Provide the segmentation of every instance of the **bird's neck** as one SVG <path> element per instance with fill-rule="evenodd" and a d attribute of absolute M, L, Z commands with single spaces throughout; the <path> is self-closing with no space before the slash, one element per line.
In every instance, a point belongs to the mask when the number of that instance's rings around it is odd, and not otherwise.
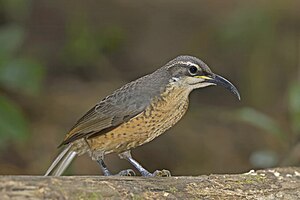
<path fill-rule="evenodd" d="M 177 84 L 169 83 L 162 92 L 158 98 L 157 96 L 155 102 L 162 104 L 161 107 L 166 106 L 166 109 L 172 109 L 177 108 L 178 105 L 183 104 L 187 104 L 188 106 L 188 97 L 191 91 L 192 90 L 187 90 L 187 89 Z"/>

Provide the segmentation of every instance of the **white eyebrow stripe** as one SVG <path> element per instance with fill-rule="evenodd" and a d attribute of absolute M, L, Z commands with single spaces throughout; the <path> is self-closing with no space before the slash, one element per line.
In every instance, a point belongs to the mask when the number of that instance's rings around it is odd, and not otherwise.
<path fill-rule="evenodd" d="M 196 64 L 189 61 L 186 62 L 180 61 L 181 62 L 177 62 L 169 66 L 168 65 L 168 69 L 175 66 L 175 65 L 180 64 L 191 66 L 194 66 L 198 68 L 199 70 L 200 67 Z"/>

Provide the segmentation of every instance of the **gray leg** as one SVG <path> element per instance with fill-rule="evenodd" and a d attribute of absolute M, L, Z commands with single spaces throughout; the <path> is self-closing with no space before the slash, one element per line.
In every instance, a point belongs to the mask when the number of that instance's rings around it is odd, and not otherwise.
<path fill-rule="evenodd" d="M 103 159 L 99 159 L 98 161 L 97 159 L 97 162 L 99 165 L 105 177 L 106 176 L 111 176 L 112 175 L 110 171 L 108 169 L 106 165 L 107 164 L 105 164 Z"/>
<path fill-rule="evenodd" d="M 163 170 L 161 171 L 157 170 L 153 173 L 151 173 L 148 171 L 143 167 L 135 160 L 132 157 L 130 151 L 125 151 L 127 152 L 120 153 L 119 155 L 121 159 L 125 159 L 131 163 L 141 174 L 141 175 L 146 177 L 161 176 L 171 176 L 171 173 L 167 170 Z"/>
<path fill-rule="evenodd" d="M 98 159 L 100 160 L 97 160 L 98 165 L 99 164 L 102 171 L 105 177 L 106 176 L 112 176 L 112 174 L 108 169 L 103 159 Z M 115 175 L 120 176 L 135 176 L 135 172 L 131 169 L 126 169 L 128 170 L 123 170 L 117 174 Z"/>

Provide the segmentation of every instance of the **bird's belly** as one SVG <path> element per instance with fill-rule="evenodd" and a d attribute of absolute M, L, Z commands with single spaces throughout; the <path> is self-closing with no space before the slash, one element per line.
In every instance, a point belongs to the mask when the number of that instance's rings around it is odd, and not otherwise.
<path fill-rule="evenodd" d="M 138 115 L 127 122 L 121 125 L 109 132 L 105 134 L 88 140 L 89 145 L 92 151 L 102 152 L 102 154 L 106 154 L 114 152 L 119 153 L 131 149 L 149 142 L 163 133 L 170 128 L 180 120 L 185 113 L 188 107 L 188 95 L 181 95 L 171 96 L 157 99 L 143 112 Z"/>

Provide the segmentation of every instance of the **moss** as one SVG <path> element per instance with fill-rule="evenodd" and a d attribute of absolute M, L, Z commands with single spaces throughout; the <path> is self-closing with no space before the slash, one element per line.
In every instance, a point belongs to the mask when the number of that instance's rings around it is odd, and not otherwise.
<path fill-rule="evenodd" d="M 77 195 L 75 196 L 77 196 L 77 200 L 99 200 L 104 199 L 102 195 L 101 194 L 96 192 L 87 193 L 83 192 L 85 193 L 81 193 Z"/>
<path fill-rule="evenodd" d="M 179 190 L 175 187 L 170 187 L 168 190 L 168 192 L 173 193 L 175 193 Z"/>
<path fill-rule="evenodd" d="M 132 199 L 135 200 L 140 200 L 145 199 L 139 195 L 135 194 L 133 194 Z"/>
<path fill-rule="evenodd" d="M 236 182 L 239 184 L 248 184 L 263 183 L 265 181 L 266 177 L 258 175 L 254 175 L 248 176 L 248 175 L 244 177 L 246 178 L 238 181 Z"/>

